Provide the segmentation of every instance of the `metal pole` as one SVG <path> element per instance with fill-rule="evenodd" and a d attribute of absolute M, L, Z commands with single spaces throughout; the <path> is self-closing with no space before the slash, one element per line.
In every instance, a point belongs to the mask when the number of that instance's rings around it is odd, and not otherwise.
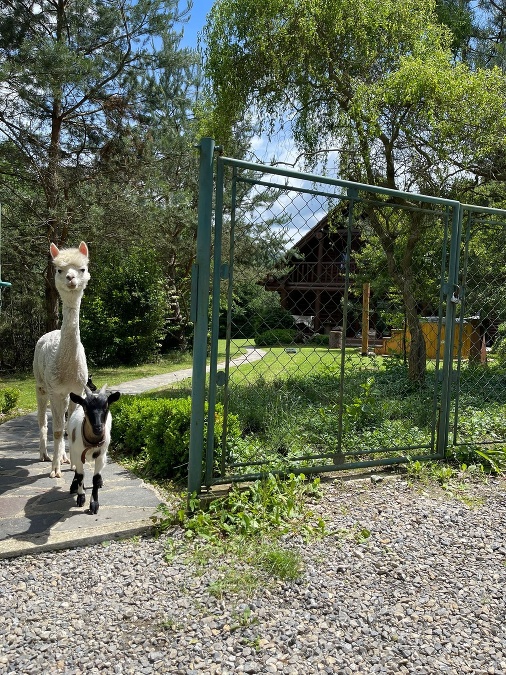
<path fill-rule="evenodd" d="M 206 456 L 205 485 L 209 488 L 211 484 L 214 460 L 214 440 L 217 376 L 217 369 L 219 338 L 219 322 L 221 283 L 223 270 L 221 265 L 222 245 L 223 207 L 224 175 L 224 168 L 222 163 L 218 162 L 216 174 L 215 228 L 214 233 L 214 249 L 213 272 L 212 300 L 211 337 L 210 368 L 209 384 Z"/>
<path fill-rule="evenodd" d="M 459 291 L 458 281 L 460 252 L 462 213 L 461 205 L 459 204 L 454 207 L 452 218 L 448 280 L 444 289 L 446 296 L 446 308 L 445 339 L 442 374 L 443 375 L 441 395 L 441 412 L 439 420 L 437 446 L 437 452 L 440 457 L 446 457 L 448 449 L 448 440 L 450 420 L 450 406 L 453 364 L 453 352 L 455 325 L 456 306 L 459 301 L 458 295 Z"/>
<path fill-rule="evenodd" d="M 370 316 L 369 312 L 370 296 L 370 283 L 363 283 L 363 294 L 362 317 L 362 356 L 367 356 L 369 349 L 369 322 Z"/>
<path fill-rule="evenodd" d="M 205 416 L 207 343 L 210 277 L 211 240 L 213 189 L 214 139 L 202 138 L 199 147 L 200 153 L 197 242 L 196 247 L 196 260 L 192 270 L 191 319 L 194 325 L 192 381 L 192 401 L 190 435 L 188 475 L 188 496 L 201 491 Z"/>

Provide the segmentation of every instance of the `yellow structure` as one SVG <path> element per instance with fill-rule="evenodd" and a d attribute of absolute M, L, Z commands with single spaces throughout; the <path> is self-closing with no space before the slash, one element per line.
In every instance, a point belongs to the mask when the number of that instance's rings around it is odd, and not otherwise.
<path fill-rule="evenodd" d="M 463 329 L 461 358 L 469 358 L 480 361 L 482 343 L 478 329 L 479 319 L 473 319 L 464 320 L 463 324 L 457 321 L 456 326 L 453 351 L 453 358 L 457 357 L 459 348 L 461 328 Z M 400 329 L 392 329 L 390 337 L 384 337 L 381 345 L 375 348 L 375 353 L 379 355 L 402 355 L 404 351 L 404 338 L 406 342 L 406 351 L 409 352 L 410 334 L 408 330 Z M 425 341 L 427 358 L 436 358 L 438 342 L 438 319 L 420 319 L 420 321 Z M 445 342 L 445 327 L 444 322 L 441 328 L 441 338 L 439 348 L 439 356 L 443 357 Z"/>

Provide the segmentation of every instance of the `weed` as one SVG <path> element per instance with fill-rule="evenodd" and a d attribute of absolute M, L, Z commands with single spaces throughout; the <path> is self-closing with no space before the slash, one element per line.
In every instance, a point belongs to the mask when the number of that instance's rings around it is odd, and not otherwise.
<path fill-rule="evenodd" d="M 263 584 L 273 577 L 288 581 L 297 579 L 302 575 L 304 568 L 302 557 L 298 552 L 281 547 L 279 537 L 287 534 L 302 535 L 311 538 L 327 535 L 325 522 L 309 509 L 307 502 L 320 497 L 320 483 L 318 478 L 308 482 L 303 475 L 291 475 L 285 480 L 271 475 L 264 480 L 256 482 L 243 489 L 234 486 L 226 497 L 212 501 L 204 510 L 195 494 L 188 499 L 182 494 L 180 504 L 172 509 L 164 503 L 153 518 L 155 530 L 158 534 L 173 528 L 182 528 L 185 536 L 181 539 L 170 538 L 166 545 L 166 562 L 171 563 L 174 559 L 195 565 L 195 575 L 203 574 L 210 569 L 219 572 L 219 577 L 209 584 L 209 593 L 220 599 L 231 593 L 249 597 Z"/>
<path fill-rule="evenodd" d="M 302 575 L 303 564 L 301 556 L 298 552 L 292 550 L 288 550 L 276 545 L 269 545 L 260 549 L 257 555 L 257 563 L 261 569 L 265 570 L 270 576 L 274 576 L 283 580 L 296 580 Z"/>
<path fill-rule="evenodd" d="M 208 589 L 210 594 L 218 599 L 222 599 L 228 594 L 240 594 L 246 597 L 251 597 L 260 585 L 260 576 L 250 569 L 237 569 L 231 568 L 226 571 L 221 578 L 211 583 Z"/>
<path fill-rule="evenodd" d="M 160 622 L 159 626 L 161 630 L 171 631 L 175 631 L 183 629 L 183 624 L 177 621 L 172 617 L 168 616 Z"/>
<path fill-rule="evenodd" d="M 239 628 L 245 628 L 254 625 L 258 624 L 258 618 L 252 614 L 251 608 L 247 604 L 241 611 L 233 614 L 234 622 L 231 626 L 231 630 L 235 630 Z"/>
<path fill-rule="evenodd" d="M 371 535 L 371 531 L 364 527 L 360 527 L 356 530 L 354 537 L 356 542 L 360 544 L 364 543 L 368 541 Z"/>

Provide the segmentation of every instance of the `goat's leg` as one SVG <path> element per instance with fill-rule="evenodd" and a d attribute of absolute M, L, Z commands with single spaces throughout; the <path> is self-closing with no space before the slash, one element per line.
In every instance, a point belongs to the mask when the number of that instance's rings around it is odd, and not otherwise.
<path fill-rule="evenodd" d="M 39 430 L 39 452 L 41 461 L 51 461 L 51 460 L 47 452 L 47 431 L 48 427 L 47 422 L 47 405 L 49 401 L 49 397 L 46 392 L 46 391 L 42 385 L 38 385 L 36 388 L 37 408 L 37 415 Z"/>
<path fill-rule="evenodd" d="M 99 507 L 98 494 L 99 488 L 103 487 L 103 480 L 102 482 L 101 472 L 105 463 L 105 453 L 101 454 L 95 458 L 95 467 L 92 486 L 92 494 L 90 502 L 90 513 L 94 514 L 98 513 Z"/>
<path fill-rule="evenodd" d="M 84 506 L 85 502 L 84 478 L 84 474 L 76 471 L 73 482 L 71 488 L 74 484 L 74 480 L 77 484 L 77 497 L 76 506 L 80 507 Z"/>
<path fill-rule="evenodd" d="M 85 502 L 84 475 L 84 465 L 80 457 L 75 456 L 75 463 L 76 467 L 74 477 L 71 484 L 70 489 L 71 494 L 77 494 L 77 500 L 76 505 L 80 507 L 84 506 Z"/>

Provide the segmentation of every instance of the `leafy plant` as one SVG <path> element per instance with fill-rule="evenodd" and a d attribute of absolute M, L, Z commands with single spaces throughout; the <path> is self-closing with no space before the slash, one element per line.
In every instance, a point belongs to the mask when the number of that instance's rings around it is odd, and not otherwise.
<path fill-rule="evenodd" d="M 112 432 L 112 442 L 116 451 L 123 455 L 137 457 L 143 464 L 143 471 L 152 478 L 168 478 L 186 474 L 188 461 L 191 419 L 191 398 L 150 398 L 138 396 L 124 396 L 119 400 L 115 411 Z M 223 406 L 217 403 L 215 413 L 214 437 L 216 447 L 220 444 L 223 430 Z M 237 419 L 233 415 L 228 415 L 227 433 L 231 444 L 241 436 Z"/>
<path fill-rule="evenodd" d="M 10 412 L 17 406 L 21 393 L 19 389 L 8 387 L 0 390 L 0 414 L 6 414 Z"/>
<path fill-rule="evenodd" d="M 294 342 L 297 334 L 297 330 L 287 329 L 272 329 L 256 335 L 255 340 L 255 344 L 258 346 L 271 346 L 291 344 Z"/>
<path fill-rule="evenodd" d="M 285 480 L 271 474 L 266 479 L 257 481 L 242 489 L 234 485 L 226 497 L 213 500 L 205 511 L 201 509 L 200 501 L 195 495 L 188 500 L 188 505 L 182 504 L 175 512 L 162 503 L 158 509 L 160 514 L 153 517 L 156 532 L 161 532 L 177 524 L 184 528 L 188 537 L 201 537 L 210 541 L 218 541 L 224 537 L 236 536 L 251 537 L 266 535 L 280 535 L 293 531 L 309 536 L 325 533 L 325 522 L 306 507 L 306 499 L 320 497 L 320 482 L 318 478 L 308 482 L 303 474 L 297 475 L 292 474 Z"/>
<path fill-rule="evenodd" d="M 187 496 L 183 494 L 180 503 L 175 508 L 162 503 L 153 518 L 155 534 L 179 527 L 183 528 L 185 535 L 183 540 L 171 537 L 167 541 L 167 559 L 185 556 L 194 564 L 208 567 L 211 560 L 216 562 L 211 565 L 217 576 L 209 584 L 209 592 L 220 599 L 228 593 L 250 596 L 266 578 L 275 577 L 290 581 L 300 577 L 304 569 L 302 557 L 296 550 L 286 549 L 279 542 L 280 537 L 289 533 L 311 537 L 327 535 L 325 523 L 310 510 L 306 501 L 320 497 L 320 484 L 318 478 L 308 482 L 303 475 L 296 476 L 292 474 L 285 480 L 272 475 L 245 488 L 233 487 L 226 497 L 214 500 L 204 507 L 196 495 Z M 246 613 L 239 617 L 238 627 L 251 624 L 255 618 Z M 227 565 L 221 562 L 226 557 Z"/>

